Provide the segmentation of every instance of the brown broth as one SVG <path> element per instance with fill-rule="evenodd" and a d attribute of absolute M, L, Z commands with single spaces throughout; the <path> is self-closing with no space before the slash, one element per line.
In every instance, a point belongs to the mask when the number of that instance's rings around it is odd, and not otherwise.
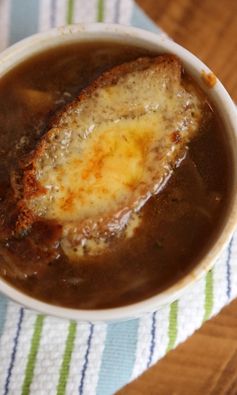
<path fill-rule="evenodd" d="M 206 120 L 204 129 L 190 145 L 189 153 L 180 166 L 174 173 L 163 191 L 158 195 L 150 199 L 144 208 L 142 227 L 137 230 L 134 238 L 116 242 L 110 250 L 98 256 L 72 264 L 61 254 L 60 258 L 52 261 L 44 269 L 22 279 L 14 277 L 4 265 L 3 256 L 0 265 L 0 271 L 6 280 L 29 295 L 54 304 L 79 308 L 104 308 L 125 305 L 147 298 L 165 289 L 187 273 L 204 255 L 218 233 L 225 213 L 228 207 L 230 186 L 230 162 L 228 158 L 228 146 L 225 140 L 221 121 L 214 110 L 211 117 Z M 29 152 L 46 129 L 51 116 L 66 103 L 70 101 L 91 81 L 103 71 L 113 66 L 149 53 L 140 48 L 105 42 L 96 42 L 63 46 L 40 54 L 25 61 L 0 79 L 0 152 L 0 197 L 3 201 L 6 191 L 9 187 L 10 170 L 24 153 Z M 30 89 L 49 92 L 50 96 L 36 97 L 31 95 Z"/>

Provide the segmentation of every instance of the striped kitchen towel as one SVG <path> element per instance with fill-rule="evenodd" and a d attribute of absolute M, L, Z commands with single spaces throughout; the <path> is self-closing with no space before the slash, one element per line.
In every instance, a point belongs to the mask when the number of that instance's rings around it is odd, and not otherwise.
<path fill-rule="evenodd" d="M 108 324 L 82 324 L 36 314 L 19 306 L 0 295 L 0 394 L 20 394 L 49 395 L 59 394 L 110 395 L 138 376 L 178 344 L 186 339 L 210 317 L 215 314 L 237 294 L 237 233 L 217 262 L 214 269 L 198 282 L 177 301 L 152 314 L 148 314 L 142 318 L 123 322 Z M 20 39 L 36 32 L 46 30 L 55 26 L 82 21 L 101 21 L 129 24 L 149 29 L 159 33 L 159 29 L 129 0 L 0 0 L 0 50 Z"/>

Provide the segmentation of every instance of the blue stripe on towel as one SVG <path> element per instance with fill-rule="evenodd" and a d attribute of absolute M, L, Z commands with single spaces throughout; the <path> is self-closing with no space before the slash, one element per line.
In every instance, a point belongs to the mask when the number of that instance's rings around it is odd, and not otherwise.
<path fill-rule="evenodd" d="M 0 295 L 0 338 L 3 332 L 6 318 L 6 314 L 7 310 L 8 299 L 1 294 Z"/>
<path fill-rule="evenodd" d="M 147 15 L 137 6 L 135 7 L 133 7 L 132 15 L 131 17 L 130 24 L 133 26 L 141 28 L 157 33 L 161 33 L 162 31 Z"/>
<path fill-rule="evenodd" d="M 56 0 L 51 0 L 50 15 L 50 24 L 51 28 L 55 27 L 56 25 Z"/>
<path fill-rule="evenodd" d="M 107 329 L 107 333 L 105 342 L 105 346 L 102 359 L 96 395 L 110 395 L 129 382 L 135 361 L 137 344 L 139 319 L 125 322 L 109 324 Z"/>
<path fill-rule="evenodd" d="M 148 360 L 147 367 L 148 368 L 150 367 L 152 362 L 155 346 L 156 327 L 156 312 L 154 312 L 151 317 L 151 337 L 150 348 Z"/>
<path fill-rule="evenodd" d="M 26 0 L 22 1 L 16 0 L 11 0 L 10 17 L 9 45 L 10 45 L 20 40 L 37 32 L 38 30 L 39 6 L 39 0 Z"/>
<path fill-rule="evenodd" d="M 231 267 L 230 263 L 231 263 L 232 250 L 233 240 L 233 236 L 228 246 L 227 252 L 226 267 L 226 273 L 227 287 L 226 294 L 229 300 L 231 297 Z"/>
<path fill-rule="evenodd" d="M 88 366 L 89 360 L 89 355 L 91 347 L 92 337 L 93 337 L 94 325 L 92 324 L 90 324 L 90 329 L 88 338 L 87 342 L 87 346 L 85 355 L 83 367 L 82 366 L 81 378 L 79 386 L 79 395 L 82 395 L 84 390 L 84 383 L 86 372 Z"/>
<path fill-rule="evenodd" d="M 16 333 L 13 342 L 13 346 L 10 361 L 9 367 L 8 367 L 6 380 L 4 388 L 4 395 L 7 395 L 9 392 L 9 386 L 11 378 L 13 368 L 14 368 L 15 361 L 17 350 L 19 338 L 21 330 L 21 327 L 24 315 L 24 310 L 25 309 L 21 308 L 19 310 L 19 317 L 16 329 Z"/>
<path fill-rule="evenodd" d="M 121 0 L 116 0 L 115 7 L 114 23 L 119 23 L 120 17 L 120 6 Z"/>

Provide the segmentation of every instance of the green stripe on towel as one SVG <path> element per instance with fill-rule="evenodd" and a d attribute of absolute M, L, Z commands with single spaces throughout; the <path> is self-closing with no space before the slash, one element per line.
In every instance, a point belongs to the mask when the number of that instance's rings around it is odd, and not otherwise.
<path fill-rule="evenodd" d="M 67 338 L 61 367 L 60 372 L 59 380 L 57 388 L 57 395 L 64 395 L 65 393 L 68 378 L 71 359 L 72 354 L 74 346 L 74 343 L 76 335 L 77 324 L 73 321 L 71 321 L 69 325 Z"/>
<path fill-rule="evenodd" d="M 68 0 L 67 7 L 67 12 L 66 23 L 68 24 L 72 24 L 74 19 L 74 0 Z"/>
<path fill-rule="evenodd" d="M 177 328 L 178 310 L 178 301 L 174 301 L 170 306 L 169 321 L 168 336 L 169 340 L 167 348 L 167 352 L 174 348 L 177 337 Z"/>
<path fill-rule="evenodd" d="M 211 271 L 209 271 L 206 276 L 205 282 L 206 280 L 205 289 L 205 295 L 204 312 L 204 316 L 203 321 L 206 321 L 210 316 L 212 312 L 213 308 L 214 297 L 213 294 L 213 272 Z"/>
<path fill-rule="evenodd" d="M 97 7 L 97 22 L 103 22 L 104 20 L 104 0 L 98 0 Z"/>
<path fill-rule="evenodd" d="M 31 345 L 28 357 L 28 359 L 26 367 L 24 380 L 22 388 L 22 395 L 28 395 L 30 392 L 30 387 L 32 382 L 36 360 L 37 355 L 40 343 L 44 319 L 44 316 L 40 315 L 39 314 L 36 318 L 34 326 L 34 330 L 33 335 L 31 341 Z"/>

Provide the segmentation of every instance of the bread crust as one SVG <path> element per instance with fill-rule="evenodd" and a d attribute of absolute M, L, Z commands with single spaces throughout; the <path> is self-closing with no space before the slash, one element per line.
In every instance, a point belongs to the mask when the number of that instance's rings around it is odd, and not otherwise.
<path fill-rule="evenodd" d="M 83 102 L 87 100 L 99 89 L 106 86 L 116 85 L 119 82 L 120 78 L 134 71 L 143 71 L 155 65 L 159 68 L 159 73 L 161 72 L 160 67 L 164 68 L 171 67 L 175 75 L 177 74 L 178 78 L 180 78 L 182 69 L 179 59 L 175 56 L 166 54 L 155 57 L 145 57 L 139 58 L 134 61 L 116 66 L 102 74 L 88 86 L 84 88 L 76 98 L 55 115 L 50 123 L 49 128 L 38 143 L 34 151 L 21 161 L 19 166 L 22 176 L 21 180 L 22 184 L 22 195 L 18 205 L 21 212 L 17 224 L 17 230 L 24 229 L 32 223 L 37 217 L 26 205 L 27 200 L 46 193 L 46 189 L 37 181 L 36 172 L 36 163 L 38 158 L 42 156 L 48 144 L 50 144 L 56 128 L 60 132 L 60 128 L 64 127 L 65 123 L 65 118 L 79 106 Z M 14 191 L 16 187 L 14 184 Z"/>
<path fill-rule="evenodd" d="M 19 167 L 17 176 L 12 184 L 14 191 L 18 194 L 17 205 L 19 213 L 16 223 L 15 230 L 16 234 L 23 232 L 30 228 L 33 223 L 42 220 L 41 216 L 31 208 L 29 202 L 39 197 L 46 195 L 48 191 L 37 179 L 37 165 L 43 157 L 54 149 L 54 143 L 67 128 L 73 129 L 74 121 L 74 117 L 80 117 L 80 108 L 96 95 L 103 88 L 112 87 L 120 84 L 121 81 L 132 73 L 138 73 L 138 85 L 139 83 L 139 78 L 145 78 L 144 73 L 152 71 L 159 78 L 169 75 L 171 80 L 167 82 L 178 86 L 182 86 L 182 66 L 180 60 L 174 55 L 165 54 L 154 57 L 147 57 L 139 58 L 134 61 L 122 64 L 111 69 L 105 72 L 101 75 L 88 86 L 82 90 L 78 96 L 70 103 L 63 108 L 52 120 L 46 133 L 42 136 L 35 149 L 25 158 L 19 162 Z M 147 190 L 147 185 L 141 185 L 139 191 L 141 194 L 139 199 L 133 201 L 132 196 L 125 207 L 118 206 L 116 211 L 108 211 L 104 213 L 103 217 L 97 218 L 87 218 L 83 219 L 72 228 L 71 223 L 67 224 L 59 221 L 59 224 L 65 225 L 66 236 L 70 244 L 77 243 L 84 239 L 109 239 L 121 231 L 125 223 L 145 202 L 154 192 L 154 190 Z M 181 134 L 177 130 L 173 130 L 170 134 L 170 143 L 182 147 L 178 153 L 177 159 L 181 158 L 185 149 Z M 171 174 L 173 169 L 176 165 L 175 153 L 173 163 L 168 163 L 169 171 L 161 177 L 159 181 L 162 187 Z M 157 158 L 160 154 L 157 150 Z M 156 181 L 152 180 L 153 185 Z"/>

